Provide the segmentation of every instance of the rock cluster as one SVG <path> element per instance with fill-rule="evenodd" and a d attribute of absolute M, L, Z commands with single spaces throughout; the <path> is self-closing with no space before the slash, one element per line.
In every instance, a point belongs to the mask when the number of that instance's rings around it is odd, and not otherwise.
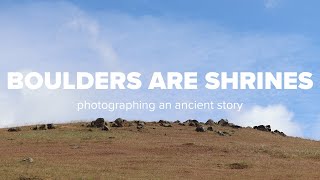
<path fill-rule="evenodd" d="M 271 130 L 271 126 L 269 125 L 263 126 L 265 125 L 261 125 L 257 126 L 254 126 L 253 128 L 258 130 L 268 132 L 273 132 L 271 133 L 279 135 L 285 137 L 286 137 L 286 134 L 278 130 L 273 131 Z"/>

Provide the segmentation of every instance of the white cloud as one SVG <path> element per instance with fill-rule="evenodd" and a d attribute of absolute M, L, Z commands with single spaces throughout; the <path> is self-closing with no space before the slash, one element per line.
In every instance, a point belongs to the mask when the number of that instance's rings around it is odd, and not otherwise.
<path fill-rule="evenodd" d="M 281 105 L 270 105 L 265 107 L 259 106 L 255 106 L 251 108 L 238 113 L 234 113 L 231 115 L 232 121 L 233 122 L 240 125 L 245 126 L 250 126 L 252 127 L 258 125 L 271 125 L 272 130 L 276 130 L 276 129 L 284 132 L 289 135 L 294 136 L 302 136 L 302 130 L 298 123 L 294 121 L 294 113 L 289 111 L 285 106 Z"/>

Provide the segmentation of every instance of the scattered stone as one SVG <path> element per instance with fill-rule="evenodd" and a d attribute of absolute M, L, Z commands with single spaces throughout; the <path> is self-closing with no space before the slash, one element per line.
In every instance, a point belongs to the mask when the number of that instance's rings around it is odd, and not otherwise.
<path fill-rule="evenodd" d="M 21 131 L 21 128 L 19 127 L 12 127 L 14 128 L 10 128 L 9 127 L 8 132 L 16 132 Z"/>
<path fill-rule="evenodd" d="M 218 125 L 223 126 L 228 126 L 229 124 L 228 120 L 226 119 L 227 120 L 224 119 L 220 119 L 222 120 L 218 121 Z"/>
<path fill-rule="evenodd" d="M 184 126 L 185 126 L 187 125 L 183 123 L 179 123 L 179 125 Z"/>
<path fill-rule="evenodd" d="M 214 128 L 210 126 L 210 127 L 207 128 L 208 131 L 215 131 L 212 129 Z"/>
<path fill-rule="evenodd" d="M 34 162 L 33 158 L 29 157 L 22 160 L 24 162 L 33 163 Z"/>
<path fill-rule="evenodd" d="M 196 129 L 197 132 L 205 132 L 206 131 L 204 127 L 202 126 L 197 126 Z"/>
<path fill-rule="evenodd" d="M 261 125 L 257 126 L 254 126 L 254 129 L 261 130 L 259 131 L 271 132 L 271 126 L 270 125 L 264 126 L 265 125 Z"/>
<path fill-rule="evenodd" d="M 34 130 L 38 130 L 39 128 L 39 126 L 37 124 L 36 126 L 31 129 Z"/>
<path fill-rule="evenodd" d="M 211 119 L 210 119 L 204 124 L 206 125 L 210 125 L 210 126 L 215 124 L 213 120 Z"/>

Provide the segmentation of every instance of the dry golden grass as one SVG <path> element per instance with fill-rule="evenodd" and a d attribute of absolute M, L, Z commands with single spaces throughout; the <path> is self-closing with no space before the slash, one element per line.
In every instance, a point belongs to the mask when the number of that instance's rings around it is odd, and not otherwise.
<path fill-rule="evenodd" d="M 320 142 L 290 137 L 283 137 L 269 133 L 246 128 L 240 129 L 234 129 L 227 127 L 214 126 L 214 129 L 229 132 L 232 136 L 219 136 L 215 132 L 209 131 L 202 133 L 195 132 L 195 128 L 176 124 L 171 127 L 162 127 L 156 123 L 148 123 L 143 131 L 138 131 L 135 127 L 113 128 L 108 132 L 93 128 L 90 132 L 89 128 L 81 127 L 81 123 L 58 126 L 56 130 L 36 131 L 30 130 L 30 127 L 23 127 L 21 132 L 8 132 L 4 129 L 0 130 L 0 179 L 7 179 L 320 179 Z M 32 157 L 34 162 L 22 162 L 26 157 Z"/>

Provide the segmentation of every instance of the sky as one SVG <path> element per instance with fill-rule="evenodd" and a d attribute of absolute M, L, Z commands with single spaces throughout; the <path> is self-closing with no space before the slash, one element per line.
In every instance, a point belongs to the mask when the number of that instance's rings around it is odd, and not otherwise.
<path fill-rule="evenodd" d="M 135 0 L 129 1 L 120 0 L 114 1 L 83 0 L 57 1 L 35 1 L 25 0 L 17 1 L 5 0 L 0 2 L 0 82 L 5 82 L 0 84 L 0 127 L 42 123 L 63 123 L 72 121 L 93 119 L 97 117 L 104 117 L 111 120 L 120 117 L 131 119 L 156 120 L 162 119 L 177 120 L 197 119 L 203 122 L 210 118 L 216 120 L 227 118 L 232 122 L 244 126 L 250 126 L 269 123 L 273 129 L 279 129 L 290 135 L 320 140 L 320 125 L 319 62 L 319 34 L 320 26 L 317 22 L 320 14 L 317 8 L 320 4 L 320 1 L 259 0 L 227 1 L 184 1 L 180 0 L 164 1 Z M 172 71 L 195 71 L 202 75 L 211 71 L 223 72 L 244 71 L 273 71 L 307 71 L 313 74 L 314 87 L 310 90 L 207 90 L 203 88 L 190 91 L 186 90 L 150 91 L 143 89 L 138 91 L 126 90 L 50 91 L 44 89 L 33 91 L 25 89 L 14 91 L 6 89 L 6 76 L 9 71 L 31 72 L 62 71 L 76 72 L 81 71 L 95 72 L 100 71 L 121 71 L 126 72 L 137 71 L 147 75 L 155 71 L 167 72 Z M 94 111 L 76 112 L 75 103 L 83 100 L 112 102 L 137 101 L 162 102 L 195 101 L 218 101 L 241 102 L 245 104 L 242 112 L 228 111 L 175 111 L 171 110 L 152 112 L 143 111 L 119 112 Z M 206 82 L 200 81 L 200 85 Z"/>

